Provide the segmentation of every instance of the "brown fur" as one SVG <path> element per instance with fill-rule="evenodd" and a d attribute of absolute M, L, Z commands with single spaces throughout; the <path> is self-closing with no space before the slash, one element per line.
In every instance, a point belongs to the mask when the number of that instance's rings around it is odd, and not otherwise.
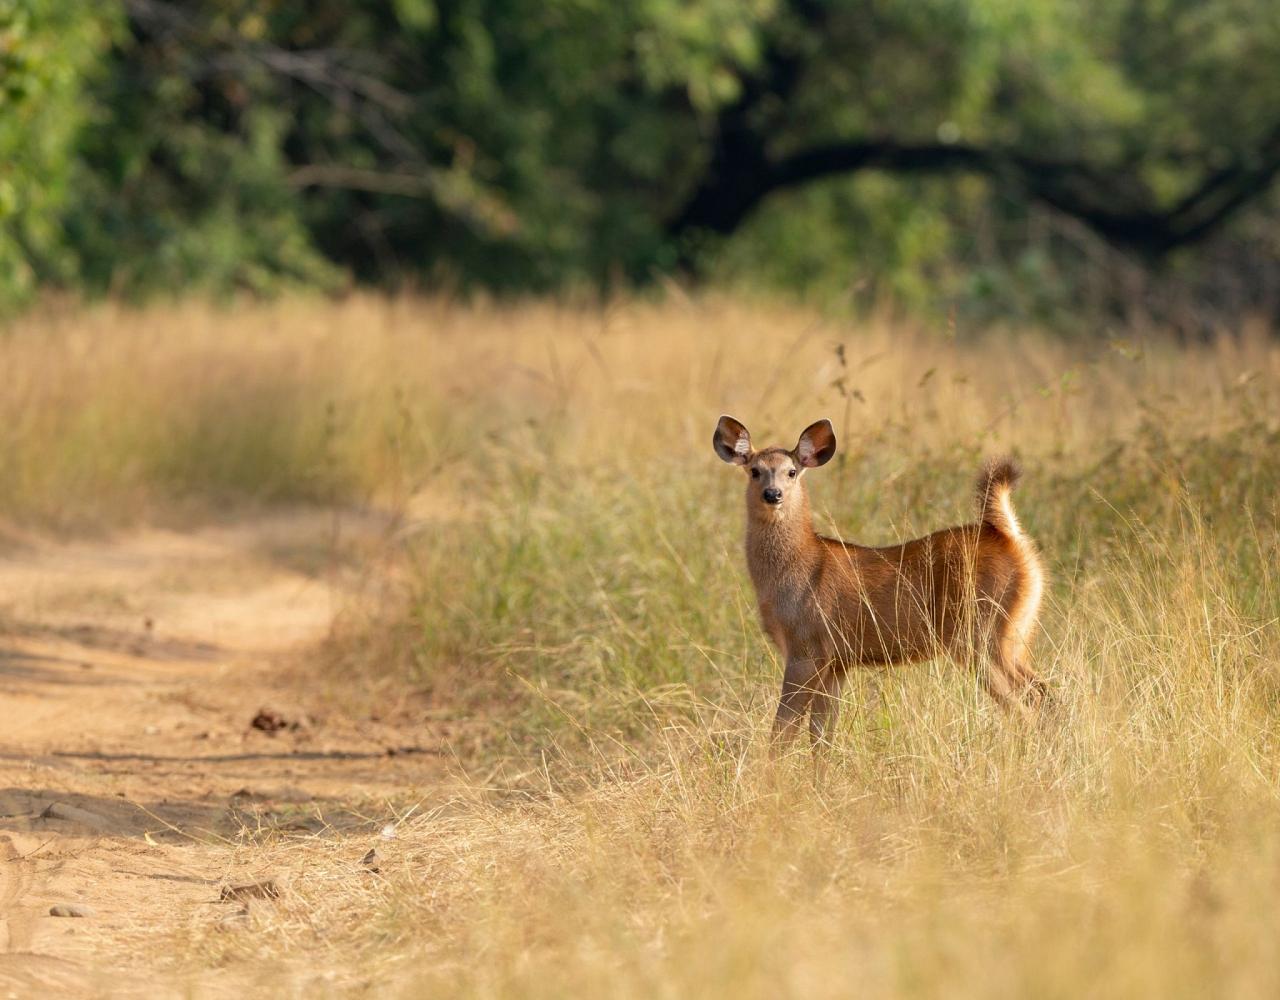
<path fill-rule="evenodd" d="M 1025 713 L 1043 699 L 1043 687 L 1029 665 L 1029 646 L 1045 579 L 1034 544 L 1020 529 L 1009 496 L 1019 471 L 1008 459 L 987 463 L 978 479 L 979 523 L 945 529 L 899 545 L 868 547 L 821 536 L 814 531 L 803 472 L 828 461 L 836 449 L 830 422 L 821 421 L 806 429 L 795 449 L 751 450 L 746 429 L 732 417 L 722 417 L 714 439 L 718 455 L 748 471 L 746 556 L 765 628 L 787 661 L 783 688 L 774 729 L 776 738 L 790 740 L 808 713 L 811 737 L 820 742 L 835 719 L 841 682 L 850 667 L 900 665 L 944 655 L 976 666 L 986 688 L 1001 705 Z M 766 490 L 781 495 L 776 503 L 765 502 Z"/>

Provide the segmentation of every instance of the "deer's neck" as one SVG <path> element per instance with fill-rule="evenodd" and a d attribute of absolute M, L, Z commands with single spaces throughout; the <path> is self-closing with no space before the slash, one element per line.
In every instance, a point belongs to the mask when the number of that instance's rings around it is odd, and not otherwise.
<path fill-rule="evenodd" d="M 762 516 L 757 512 L 748 513 L 746 546 L 749 571 L 760 599 L 767 599 L 779 590 L 790 589 L 799 582 L 807 583 L 823 556 L 823 546 L 813 527 L 807 493 L 801 493 L 785 515 L 777 518 Z"/>

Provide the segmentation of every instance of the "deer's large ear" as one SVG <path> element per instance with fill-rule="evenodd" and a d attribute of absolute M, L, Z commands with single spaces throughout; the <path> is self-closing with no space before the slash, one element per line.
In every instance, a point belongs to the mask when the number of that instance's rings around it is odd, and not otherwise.
<path fill-rule="evenodd" d="M 833 428 L 829 420 L 823 419 L 812 424 L 802 432 L 794 453 L 797 460 L 802 466 L 812 468 L 824 465 L 834 456 L 836 449 L 836 439 Z"/>
<path fill-rule="evenodd" d="M 746 464 L 752 452 L 749 433 L 744 425 L 729 415 L 721 415 L 713 439 L 713 445 L 718 456 L 727 463 L 742 465 Z"/>

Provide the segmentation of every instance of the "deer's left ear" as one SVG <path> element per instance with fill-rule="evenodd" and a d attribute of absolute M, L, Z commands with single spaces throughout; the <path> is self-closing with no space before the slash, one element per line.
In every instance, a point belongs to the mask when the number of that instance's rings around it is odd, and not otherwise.
<path fill-rule="evenodd" d="M 801 466 L 810 468 L 822 466 L 834 456 L 836 449 L 836 439 L 831 422 L 825 418 L 812 424 L 802 432 L 794 452 L 795 457 Z"/>

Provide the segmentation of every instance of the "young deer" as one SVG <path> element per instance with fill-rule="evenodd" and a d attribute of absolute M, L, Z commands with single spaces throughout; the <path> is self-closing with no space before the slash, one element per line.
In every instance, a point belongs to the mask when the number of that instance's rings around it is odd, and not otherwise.
<path fill-rule="evenodd" d="M 791 742 L 807 710 L 811 736 L 816 745 L 836 720 L 840 685 L 850 667 L 905 664 L 944 654 L 977 667 L 984 686 L 1001 706 L 1027 714 L 1043 702 L 1046 691 L 1029 664 L 1029 644 L 1036 625 L 1045 576 L 1033 541 L 1022 531 L 1011 504 L 1011 490 L 1020 473 L 1009 459 L 988 462 L 977 483 L 979 523 L 946 529 L 896 546 L 866 547 L 818 535 L 813 528 L 803 473 L 827 463 L 836 452 L 836 439 L 830 421 L 823 419 L 807 427 L 793 450 L 774 447 L 753 451 L 747 428 L 728 415 L 720 417 L 713 441 L 718 457 L 747 471 L 747 559 L 764 626 L 785 659 L 785 676 L 774 728 L 774 740 Z"/>

